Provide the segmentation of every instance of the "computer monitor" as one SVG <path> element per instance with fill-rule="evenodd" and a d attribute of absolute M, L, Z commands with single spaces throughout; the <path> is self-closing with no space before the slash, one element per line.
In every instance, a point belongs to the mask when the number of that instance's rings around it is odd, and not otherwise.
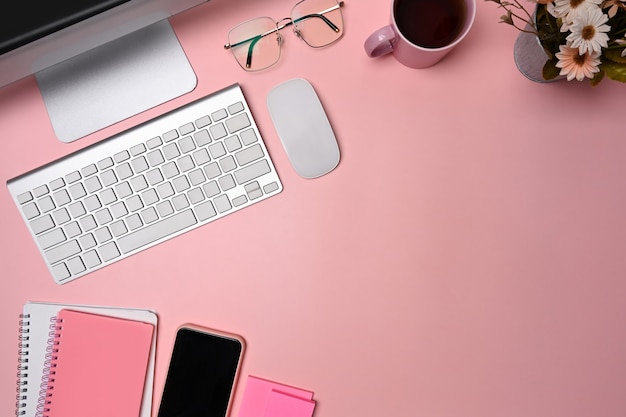
<path fill-rule="evenodd" d="M 61 2 L 46 0 L 22 0 L 17 2 L 6 2 L 0 9 L 0 88 L 35 73 L 56 136 L 62 141 L 70 142 L 170 100 L 194 89 L 197 81 L 195 74 L 167 18 L 208 0 L 65 0 Z"/>

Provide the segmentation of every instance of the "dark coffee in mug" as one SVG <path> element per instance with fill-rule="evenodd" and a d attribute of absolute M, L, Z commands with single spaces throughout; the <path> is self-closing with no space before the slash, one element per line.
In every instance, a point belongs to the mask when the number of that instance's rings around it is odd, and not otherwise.
<path fill-rule="evenodd" d="M 396 0 L 394 8 L 395 19 L 399 31 L 413 44 L 426 48 L 441 48 L 455 41 L 463 30 L 467 17 L 466 2 L 462 0 Z"/>

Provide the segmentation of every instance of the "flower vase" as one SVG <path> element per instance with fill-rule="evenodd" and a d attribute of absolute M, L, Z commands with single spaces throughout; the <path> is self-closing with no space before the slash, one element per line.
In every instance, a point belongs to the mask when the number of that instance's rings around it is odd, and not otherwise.
<path fill-rule="evenodd" d="M 543 48 L 539 39 L 535 34 L 526 32 L 520 32 L 514 44 L 514 57 L 515 63 L 519 71 L 527 78 L 532 81 L 540 83 L 549 83 L 565 79 L 565 76 L 560 76 L 547 80 L 543 76 L 543 70 L 546 63 L 550 58 Z M 532 30 L 531 26 L 527 25 L 525 30 Z M 532 17 L 536 18 L 537 12 L 536 10 Z"/>

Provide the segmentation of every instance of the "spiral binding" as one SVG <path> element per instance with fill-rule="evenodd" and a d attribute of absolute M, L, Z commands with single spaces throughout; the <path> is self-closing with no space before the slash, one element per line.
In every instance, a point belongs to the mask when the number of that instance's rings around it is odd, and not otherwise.
<path fill-rule="evenodd" d="M 20 314 L 19 328 L 18 347 L 17 384 L 16 382 L 16 416 L 21 416 L 27 412 L 23 409 L 26 407 L 27 391 L 28 390 L 26 378 L 28 377 L 28 363 L 30 332 L 29 325 L 30 327 L 30 314 Z"/>
<path fill-rule="evenodd" d="M 40 386 L 39 396 L 36 410 L 35 417 L 47 417 L 50 410 L 51 399 L 52 395 L 51 391 L 54 386 L 55 379 L 54 379 L 56 364 L 59 342 L 62 319 L 58 319 L 53 316 L 49 327 L 50 331 L 48 335 L 42 380 Z"/>

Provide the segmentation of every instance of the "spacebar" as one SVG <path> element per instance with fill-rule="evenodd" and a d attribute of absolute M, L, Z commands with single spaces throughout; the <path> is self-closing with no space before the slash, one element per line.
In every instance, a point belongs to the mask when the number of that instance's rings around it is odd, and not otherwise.
<path fill-rule="evenodd" d="M 118 246 L 121 252 L 125 254 L 132 251 L 182 230 L 197 223 L 195 216 L 191 210 L 187 210 L 169 217 L 157 223 L 155 223 L 131 234 L 121 237 L 118 241 Z"/>

